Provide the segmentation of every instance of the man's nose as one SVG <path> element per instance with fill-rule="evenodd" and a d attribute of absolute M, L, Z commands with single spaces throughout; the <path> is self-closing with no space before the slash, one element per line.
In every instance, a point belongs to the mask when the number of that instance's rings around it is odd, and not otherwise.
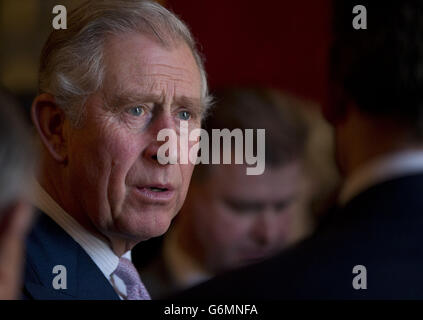
<path fill-rule="evenodd" d="M 178 135 L 175 127 L 175 123 L 170 115 L 164 112 L 154 116 L 147 130 L 149 142 L 143 153 L 143 157 L 157 164 L 163 165 L 176 163 L 178 160 Z M 166 148 L 161 148 L 163 145 L 166 144 Z M 162 152 L 163 150 L 167 150 L 167 152 Z M 165 157 L 167 161 L 163 161 Z"/>
<path fill-rule="evenodd" d="M 266 210 L 260 213 L 256 220 L 254 225 L 252 229 L 252 236 L 255 242 L 262 247 L 272 247 L 275 243 L 280 237 L 276 221 L 274 212 L 270 209 L 266 209 Z"/>

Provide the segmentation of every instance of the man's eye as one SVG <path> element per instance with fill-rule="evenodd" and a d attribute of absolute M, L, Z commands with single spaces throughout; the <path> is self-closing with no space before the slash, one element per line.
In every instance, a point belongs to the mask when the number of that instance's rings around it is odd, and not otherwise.
<path fill-rule="evenodd" d="M 142 115 L 143 115 L 144 111 L 144 109 L 140 106 L 135 106 L 137 107 L 133 107 L 128 110 L 129 113 L 134 116 L 138 117 Z"/>
<path fill-rule="evenodd" d="M 180 111 L 182 112 L 178 112 L 180 113 L 178 114 L 181 120 L 185 120 L 185 121 L 190 119 L 191 117 L 191 116 L 190 112 L 186 111 Z"/>
<path fill-rule="evenodd" d="M 275 203 L 274 208 L 277 213 L 284 213 L 286 210 L 288 208 L 293 204 L 294 200 L 295 199 L 289 199 Z"/>

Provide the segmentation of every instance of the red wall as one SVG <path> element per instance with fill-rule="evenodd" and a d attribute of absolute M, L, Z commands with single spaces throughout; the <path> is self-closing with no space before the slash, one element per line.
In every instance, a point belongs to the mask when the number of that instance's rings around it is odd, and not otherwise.
<path fill-rule="evenodd" d="M 264 0 L 260 1 L 238 0 L 167 0 L 166 5 L 184 19 L 190 26 L 206 57 L 206 67 L 212 87 L 235 84 L 258 84 L 276 87 L 319 102 L 324 103 L 327 97 L 327 84 L 326 59 L 329 36 L 329 0 L 306 0 L 288 1 Z"/>

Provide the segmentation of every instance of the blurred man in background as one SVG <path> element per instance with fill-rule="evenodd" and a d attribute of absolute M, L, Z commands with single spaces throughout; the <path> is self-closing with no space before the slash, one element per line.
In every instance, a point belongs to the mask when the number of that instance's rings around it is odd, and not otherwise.
<path fill-rule="evenodd" d="M 361 1 L 367 10 L 368 28 L 364 30 L 356 30 L 352 26 L 354 1 L 334 1 L 334 41 L 331 54 L 332 103 L 325 108 L 325 114 L 335 128 L 338 164 L 346 178 L 338 199 L 339 207 L 314 236 L 287 252 L 267 262 L 223 276 L 189 292 L 183 297 L 202 299 L 206 298 L 315 299 L 423 299 L 423 276 L 421 269 L 423 262 L 423 214 L 423 44 L 421 35 L 423 31 L 423 2 L 410 0 L 383 2 Z"/>
<path fill-rule="evenodd" d="M 32 218 L 32 211 L 28 201 L 29 191 L 27 187 L 32 174 L 31 170 L 35 166 L 36 160 L 31 143 L 30 137 L 18 107 L 11 97 L 0 89 L 0 300 L 9 299 L 18 299 L 21 286 L 21 276 L 24 252 L 25 237 Z"/>
<path fill-rule="evenodd" d="M 277 253 L 303 234 L 310 218 L 304 201 L 310 184 L 306 170 L 305 156 L 307 137 L 307 125 L 297 109 L 303 106 L 275 91 L 268 89 L 233 88 L 219 91 L 215 94 L 216 104 L 203 125 L 211 138 L 213 129 L 241 129 L 243 133 L 247 129 L 265 129 L 265 156 L 266 166 L 263 175 L 246 175 L 246 164 L 200 164 L 196 167 L 186 201 L 175 223 L 165 237 L 159 255 L 146 265 L 140 264 L 139 269 L 142 277 L 152 296 L 162 297 L 172 292 L 197 284 L 225 271 L 261 261 Z M 233 140 L 230 148 L 233 156 L 235 152 L 235 144 Z M 143 243 L 139 249 L 142 254 Z"/>

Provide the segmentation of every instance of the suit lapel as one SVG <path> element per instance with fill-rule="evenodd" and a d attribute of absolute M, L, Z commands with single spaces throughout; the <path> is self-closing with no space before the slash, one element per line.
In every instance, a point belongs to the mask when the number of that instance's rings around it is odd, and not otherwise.
<path fill-rule="evenodd" d="M 103 300 L 119 300 L 118 296 L 108 280 L 101 271 L 95 264 L 85 251 L 81 249 L 78 253 L 78 259 L 77 282 L 78 285 L 77 290 L 77 295 L 79 299 L 96 300 L 100 299 Z M 101 296 L 99 296 L 99 292 L 101 292 Z"/>
<path fill-rule="evenodd" d="M 32 298 L 37 299 L 99 299 L 114 300 L 119 299 L 111 285 L 100 270 L 79 244 L 72 239 L 66 232 L 49 217 L 41 211 L 36 224 L 28 238 L 27 245 L 27 256 L 25 284 L 25 288 Z M 54 289 L 52 280 L 60 274 L 53 274 L 53 268 L 58 265 L 66 267 L 66 289 Z"/>
<path fill-rule="evenodd" d="M 54 289 L 35 283 L 31 282 L 26 282 L 25 285 L 24 289 L 26 296 L 29 296 L 36 300 L 73 300 L 78 299 L 74 296 L 72 296 Z"/>

